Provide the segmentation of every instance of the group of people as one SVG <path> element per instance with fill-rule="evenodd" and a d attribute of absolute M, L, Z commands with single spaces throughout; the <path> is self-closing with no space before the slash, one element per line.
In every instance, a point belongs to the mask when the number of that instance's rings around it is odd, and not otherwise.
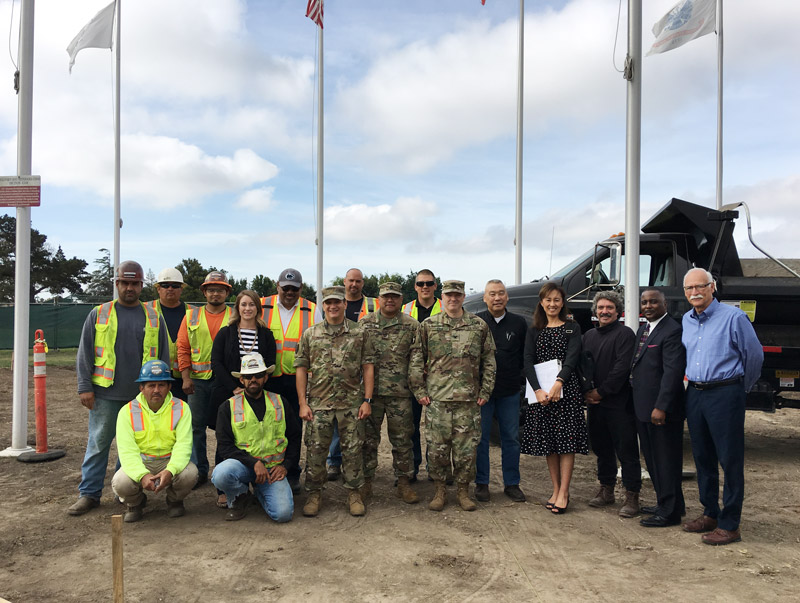
<path fill-rule="evenodd" d="M 668 315 L 663 292 L 650 288 L 641 294 L 642 324 L 636 334 L 620 322 L 622 299 L 613 291 L 599 291 L 592 306 L 599 326 L 583 334 L 568 312 L 564 290 L 551 282 L 541 288 L 531 328 L 522 317 L 507 311 L 508 294 L 501 280 L 489 280 L 483 292 L 487 310 L 473 314 L 464 309 L 464 281 L 446 280 L 437 299 L 437 279 L 429 269 L 416 274 L 416 299 L 404 305 L 399 283 L 381 282 L 378 298 L 364 297 L 362 271 L 349 269 L 342 285 L 322 289 L 322 308 L 300 296 L 303 280 L 298 270 L 286 269 L 279 275 L 276 294 L 266 298 L 246 289 L 227 307 L 232 289 L 223 272 L 209 272 L 201 288 L 207 302 L 200 307 L 181 302 L 182 274 L 173 268 L 164 269 L 157 278 L 158 300 L 141 302 L 144 273 L 138 262 L 126 261 L 118 267 L 115 282 L 119 298 L 92 309 L 84 324 L 77 360 L 79 398 L 89 412 L 89 435 L 77 502 L 69 508 L 70 515 L 82 515 L 99 505 L 111 443 L 116 436 L 120 460 L 111 487 L 127 508 L 125 521 L 141 520 L 147 492 L 166 491 L 168 517 L 181 517 L 186 495 L 211 479 L 228 520 L 242 519 L 254 497 L 273 521 L 288 522 L 294 514 L 293 496 L 301 493 L 300 449 L 304 425 L 306 447 L 303 515 L 319 514 L 325 482 L 342 478 L 351 515 L 365 515 L 377 468 L 382 426 L 386 418 L 397 497 L 409 505 L 420 501 L 414 487 L 423 459 L 420 430 L 424 407 L 426 469 L 435 491 L 427 507 L 439 512 L 447 505 L 447 485 L 455 483 L 458 505 L 468 512 L 477 508 L 469 490 L 473 481 L 477 501 L 489 502 L 489 441 L 494 419 L 499 427 L 504 494 L 515 503 L 527 500 L 520 487 L 519 453 L 545 456 L 553 488 L 543 506 L 558 516 L 568 511 L 575 454 L 596 453 L 599 490 L 588 504 L 596 508 L 614 503 L 618 459 L 626 494 L 619 516 L 645 514 L 640 523 L 647 528 L 679 524 L 686 508 L 681 488 L 683 421 L 688 418 L 704 515 L 682 525 L 685 531 L 702 532 L 708 545 L 738 541 L 743 492 L 744 395 L 759 376 L 763 353 L 745 313 L 714 300 L 714 280 L 704 269 L 689 270 L 683 284 L 691 308 L 680 325 Z M 653 507 L 640 506 L 640 445 L 658 500 Z M 212 473 L 206 444 L 206 429 L 215 429 L 217 443 Z M 720 510 L 718 462 L 726 473 L 723 506 Z M 521 413 L 521 392 L 527 379 L 530 392 Z"/>

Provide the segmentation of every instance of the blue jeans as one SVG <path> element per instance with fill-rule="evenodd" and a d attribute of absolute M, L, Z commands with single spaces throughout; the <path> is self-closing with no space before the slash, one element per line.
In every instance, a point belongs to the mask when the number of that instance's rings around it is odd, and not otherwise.
<path fill-rule="evenodd" d="M 256 477 L 255 472 L 236 459 L 228 459 L 215 466 L 211 479 L 215 487 L 225 493 L 229 509 L 237 497 L 248 492 L 251 484 L 258 500 L 262 507 L 270 518 L 279 523 L 287 522 L 292 519 L 294 507 L 292 491 L 287 479 L 285 478 L 271 484 L 267 482 L 260 484 L 255 483 Z"/>
<path fill-rule="evenodd" d="M 211 411 L 211 391 L 213 384 L 213 380 L 192 379 L 195 393 L 188 396 L 188 404 L 192 414 L 192 424 L 193 442 L 191 460 L 197 467 L 200 476 L 207 476 L 210 468 L 207 452 L 207 444 L 206 429 L 209 422 L 209 415 Z"/>
<path fill-rule="evenodd" d="M 342 463 L 342 455 L 339 432 L 338 429 L 338 421 L 334 418 L 333 427 L 333 434 L 330 446 L 329 447 L 329 453 L 327 459 L 327 464 L 333 467 L 341 467 Z"/>
<path fill-rule="evenodd" d="M 115 439 L 117 414 L 127 401 L 110 400 L 95 396 L 94 406 L 89 413 L 88 434 L 87 448 L 81 469 L 82 478 L 79 488 L 80 496 L 87 497 L 99 501 L 101 497 L 111 443 Z"/>
<path fill-rule="evenodd" d="M 489 443 L 493 417 L 497 417 L 501 440 L 501 452 L 503 481 L 505 486 L 519 485 L 520 479 L 519 464 L 520 454 L 519 429 L 520 397 L 518 393 L 509 396 L 501 397 L 492 396 L 481 409 L 481 438 L 477 448 L 476 471 L 476 484 L 488 484 L 490 471 L 489 454 Z"/>

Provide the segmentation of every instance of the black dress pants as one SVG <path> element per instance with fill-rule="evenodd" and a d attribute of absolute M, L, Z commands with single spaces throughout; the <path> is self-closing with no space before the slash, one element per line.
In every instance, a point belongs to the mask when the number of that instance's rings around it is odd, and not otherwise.
<path fill-rule="evenodd" d="M 641 468 L 635 414 L 625 409 L 609 408 L 598 405 L 588 405 L 588 432 L 592 450 L 597 457 L 598 479 L 601 484 L 612 486 L 616 484 L 617 464 L 618 458 L 622 469 L 622 481 L 628 491 L 639 492 L 641 488 Z"/>

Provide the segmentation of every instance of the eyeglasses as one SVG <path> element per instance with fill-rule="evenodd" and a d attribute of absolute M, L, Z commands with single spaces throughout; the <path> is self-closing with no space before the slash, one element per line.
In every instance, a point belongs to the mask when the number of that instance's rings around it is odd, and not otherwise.
<path fill-rule="evenodd" d="M 281 289 L 285 292 L 296 292 L 300 291 L 300 287 L 290 286 L 286 285 L 288 286 L 282 286 Z"/>
<path fill-rule="evenodd" d="M 182 284 L 178 283 L 160 283 L 158 284 L 159 288 L 168 289 L 180 289 L 182 288 Z"/>
<path fill-rule="evenodd" d="M 432 287 L 436 286 L 436 281 L 432 280 L 428 280 L 430 281 L 416 281 L 416 286 L 421 287 Z"/>
<path fill-rule="evenodd" d="M 685 286 L 683 287 L 684 291 L 689 292 L 695 290 L 701 291 L 705 289 L 711 285 L 712 284 L 711 282 L 703 284 L 697 285 Z"/>
<path fill-rule="evenodd" d="M 259 372 L 261 373 L 251 374 L 243 374 L 241 375 L 241 379 L 246 381 L 260 379 L 266 376 L 268 374 L 265 372 Z"/>

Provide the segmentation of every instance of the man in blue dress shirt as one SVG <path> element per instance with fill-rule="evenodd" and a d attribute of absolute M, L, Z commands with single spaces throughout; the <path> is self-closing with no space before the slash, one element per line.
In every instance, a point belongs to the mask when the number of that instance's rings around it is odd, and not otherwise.
<path fill-rule="evenodd" d="M 719 302 L 713 297 L 716 287 L 712 275 L 704 269 L 695 268 L 688 271 L 684 278 L 685 294 L 693 309 L 684 315 L 682 341 L 687 353 L 686 373 L 689 381 L 687 392 L 687 417 L 696 467 L 700 501 L 704 507 L 703 515 L 682 525 L 686 532 L 709 532 L 702 536 L 702 542 L 712 545 L 724 545 L 741 540 L 739 528 L 744 492 L 744 426 L 746 394 L 759 378 L 763 361 L 763 349 L 746 314 L 737 308 Z M 719 463 L 724 473 L 723 508 L 719 506 Z"/>

